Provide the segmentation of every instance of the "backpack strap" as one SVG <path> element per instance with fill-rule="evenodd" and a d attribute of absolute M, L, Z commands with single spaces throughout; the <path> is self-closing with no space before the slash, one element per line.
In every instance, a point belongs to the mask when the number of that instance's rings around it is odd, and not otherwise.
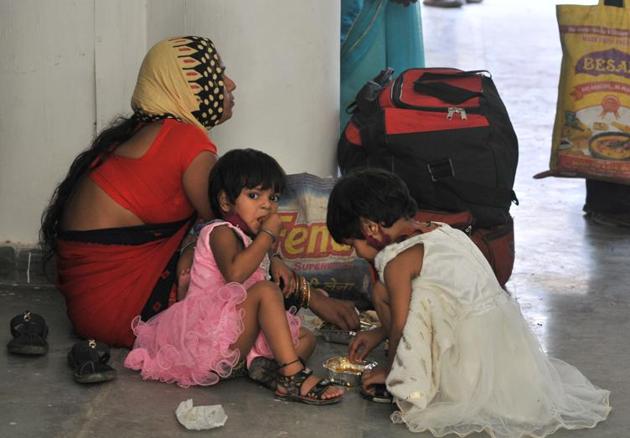
<path fill-rule="evenodd" d="M 427 170 L 433 183 L 438 187 L 445 188 L 458 198 L 468 203 L 493 207 L 504 208 L 512 202 L 518 206 L 519 202 L 514 191 L 510 189 L 498 187 L 490 187 L 471 181 L 465 181 L 455 178 L 454 168 L 450 158 L 432 162 L 427 164 Z"/>
<path fill-rule="evenodd" d="M 456 104 L 462 103 L 474 97 L 480 97 L 484 93 L 472 91 L 442 82 L 424 82 L 416 81 L 414 84 L 414 91 L 420 94 L 435 97 L 445 102 Z"/>
<path fill-rule="evenodd" d="M 484 74 L 490 77 L 489 72 L 481 70 L 469 71 L 449 74 L 428 72 L 423 73 L 419 78 L 414 81 L 414 91 L 420 94 L 431 96 L 452 104 L 459 104 L 468 100 L 474 97 L 479 97 L 484 94 L 479 91 L 473 91 L 444 82 L 444 80 L 471 77 Z"/>
<path fill-rule="evenodd" d="M 490 78 L 492 77 L 489 71 L 485 70 L 474 70 L 470 71 L 462 71 L 451 73 L 440 73 L 432 72 L 428 71 L 423 73 L 415 82 L 434 81 L 447 79 L 451 79 L 469 77 L 480 75 L 483 75 Z"/>
<path fill-rule="evenodd" d="M 437 185 L 445 188 L 452 192 L 455 196 L 468 203 L 493 207 L 504 208 L 512 202 L 516 205 L 519 205 L 519 202 L 514 191 L 510 189 L 497 187 L 495 188 L 485 186 L 474 182 L 457 180 L 452 178 L 439 181 Z"/>

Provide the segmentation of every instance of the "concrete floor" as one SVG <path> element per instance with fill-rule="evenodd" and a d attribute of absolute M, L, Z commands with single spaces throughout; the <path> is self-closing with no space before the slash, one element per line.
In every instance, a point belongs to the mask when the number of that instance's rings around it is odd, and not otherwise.
<path fill-rule="evenodd" d="M 547 352 L 576 366 L 597 385 L 611 390 L 613 411 L 608 420 L 590 431 L 558 431 L 553 437 L 576 437 L 619 438 L 630 437 L 630 376 L 626 369 L 629 359 L 630 300 L 627 261 L 630 256 L 630 229 L 608 228 L 586 222 L 581 212 L 584 196 L 583 180 L 558 179 L 532 180 L 532 175 L 547 168 L 551 131 L 554 116 L 560 58 L 554 7 L 549 0 L 486 0 L 480 5 L 468 5 L 458 10 L 422 9 L 428 66 L 454 66 L 466 69 L 489 69 L 509 111 L 520 140 L 521 158 L 515 188 L 521 205 L 512 209 L 516 224 L 516 264 L 508 288 L 519 300 L 525 315 Z M 9 341 L 8 320 L 26 308 L 44 315 L 51 327 L 49 355 L 38 358 L 11 357 L 0 348 L 0 437 L 145 437 L 191 436 L 175 419 L 174 410 L 180 401 L 190 398 L 197 404 L 222 404 L 229 418 L 224 428 L 196 434 L 238 437 L 395 437 L 411 435 L 404 427 L 390 424 L 387 418 L 390 407 L 366 402 L 353 390 L 340 405 L 319 408 L 275 401 L 269 392 L 241 379 L 206 388 L 181 389 L 174 385 L 142 382 L 138 375 L 121 367 L 126 350 L 113 351 L 113 363 L 120 373 L 116 381 L 98 386 L 81 386 L 73 382 L 65 359 L 74 340 L 61 298 L 53 288 L 32 275 L 28 285 L 23 275 L 0 271 L 0 318 L 6 325 L 0 336 L 0 344 Z M 310 365 L 317 369 L 323 359 L 343 351 L 342 347 L 321 342 Z"/>

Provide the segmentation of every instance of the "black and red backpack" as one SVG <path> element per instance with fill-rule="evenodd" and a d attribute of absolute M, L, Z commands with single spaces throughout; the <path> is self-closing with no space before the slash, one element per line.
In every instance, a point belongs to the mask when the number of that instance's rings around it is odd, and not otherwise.
<path fill-rule="evenodd" d="M 395 80 L 391 79 L 392 69 L 385 70 L 361 89 L 350 108 L 352 116 L 341 136 L 338 146 L 338 164 L 343 175 L 359 167 L 377 167 L 392 171 L 404 180 L 421 210 L 447 212 L 440 216 L 446 223 L 450 213 L 470 212 L 471 218 L 467 231 L 480 247 L 480 235 L 491 237 L 503 254 L 493 254 L 494 246 L 483 253 L 490 259 L 495 257 L 510 266 L 492 267 L 502 272 L 500 282 L 504 283 L 511 273 L 514 256 L 512 220 L 509 211 L 512 202 L 518 203 L 513 188 L 518 158 L 518 142 L 506 109 L 489 74 L 484 71 L 463 71 L 451 68 L 413 68 L 403 72 Z"/>
<path fill-rule="evenodd" d="M 454 211 L 471 211 L 477 226 L 486 227 L 508 223 L 510 204 L 517 199 L 512 189 L 518 160 L 518 147 L 517 138 L 506 110 L 490 77 L 486 72 L 474 71 L 467 72 L 450 68 L 413 68 L 405 71 L 392 81 L 391 70 L 384 71 L 363 87 L 352 107 L 352 116 L 343 133 L 338 145 L 338 162 L 342 175 L 357 167 L 376 167 L 388 169 L 399 175 L 406 183 L 420 208 Z"/>

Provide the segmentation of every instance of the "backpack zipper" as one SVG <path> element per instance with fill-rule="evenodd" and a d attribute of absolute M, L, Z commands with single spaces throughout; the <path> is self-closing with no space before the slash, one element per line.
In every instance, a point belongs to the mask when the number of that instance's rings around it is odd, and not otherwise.
<path fill-rule="evenodd" d="M 451 120 L 452 119 L 454 114 L 459 114 L 461 120 L 467 120 L 467 113 L 465 109 L 457 107 L 449 107 L 447 113 L 447 119 Z"/>

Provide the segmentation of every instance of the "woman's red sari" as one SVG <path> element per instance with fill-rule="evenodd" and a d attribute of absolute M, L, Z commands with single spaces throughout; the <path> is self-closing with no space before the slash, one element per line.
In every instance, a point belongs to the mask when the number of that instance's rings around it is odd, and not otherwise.
<path fill-rule="evenodd" d="M 198 127 L 167 118 L 147 152 L 142 157 L 135 159 L 112 155 L 90 172 L 89 177 L 117 203 L 133 213 L 147 225 L 84 231 L 68 231 L 60 233 L 57 243 L 58 287 L 65 297 L 69 316 L 78 335 L 91 338 L 116 346 L 132 346 L 134 338 L 131 329 L 131 320 L 139 314 L 145 320 L 169 306 L 169 293 L 174 292 L 175 274 L 179 246 L 190 226 L 194 210 L 184 191 L 182 180 L 186 169 L 199 154 L 205 152 L 216 154 L 216 147 Z"/>
<path fill-rule="evenodd" d="M 130 323 L 134 317 L 141 314 L 144 320 L 167 307 L 173 296 L 178 249 L 191 221 L 181 221 L 169 224 L 78 232 L 65 232 L 58 241 L 58 285 L 65 297 L 69 316 L 78 335 L 91 338 L 117 346 L 132 346 L 134 339 Z M 122 244 L 124 238 L 130 243 Z"/>

